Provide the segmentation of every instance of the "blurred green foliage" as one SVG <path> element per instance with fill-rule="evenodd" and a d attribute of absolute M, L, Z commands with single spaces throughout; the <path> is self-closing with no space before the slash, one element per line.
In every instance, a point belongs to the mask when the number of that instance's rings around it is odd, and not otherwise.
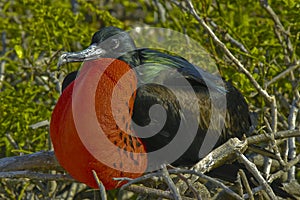
<path fill-rule="evenodd" d="M 50 120 L 52 110 L 59 96 L 57 81 L 61 81 L 62 76 L 56 77 L 56 64 L 60 51 L 78 51 L 88 46 L 93 33 L 101 27 L 111 25 L 126 29 L 138 26 L 149 26 L 169 28 L 187 34 L 204 46 L 215 60 L 221 73 L 227 80 L 231 80 L 236 87 L 240 89 L 254 110 L 258 111 L 262 117 L 268 113 L 267 104 L 263 98 L 258 95 L 248 79 L 233 66 L 229 60 L 194 18 L 168 1 L 147 1 L 112 0 L 100 1 L 92 0 L 88 1 L 80 0 L 75 4 L 65 0 L 25 0 L 21 1 L 3 0 L 0 4 L 0 33 L 2 37 L 0 49 L 0 62 L 4 73 L 0 75 L 3 79 L 0 84 L 0 157 L 16 155 L 50 149 L 47 126 L 43 126 L 36 129 L 31 128 L 32 125 L 45 120 Z M 212 20 L 218 25 L 219 29 L 215 31 L 233 53 L 247 68 L 262 86 L 288 67 L 283 48 L 274 31 L 274 23 L 268 13 L 260 6 L 259 1 L 252 1 L 220 0 L 216 1 L 206 0 L 194 1 L 196 9 L 201 16 Z M 293 53 L 290 57 L 292 62 L 299 58 L 300 2 L 295 0 L 268 1 L 279 17 L 284 27 L 290 32 L 289 37 L 293 46 Z M 294 89 L 300 88 L 292 88 L 291 80 L 287 77 L 273 84 L 267 89 L 270 94 L 280 93 L 291 104 Z M 18 182 L 19 189 L 14 192 L 14 187 L 5 186 L 5 197 L 25 199 L 26 183 Z M 245 46 L 249 54 L 242 52 L 238 47 L 223 39 L 226 32 Z M 287 119 L 289 109 L 278 101 L 279 111 L 283 120 Z M 64 74 L 75 69 L 78 65 L 67 65 L 60 73 Z M 285 129 L 284 123 L 280 123 L 280 128 Z"/>

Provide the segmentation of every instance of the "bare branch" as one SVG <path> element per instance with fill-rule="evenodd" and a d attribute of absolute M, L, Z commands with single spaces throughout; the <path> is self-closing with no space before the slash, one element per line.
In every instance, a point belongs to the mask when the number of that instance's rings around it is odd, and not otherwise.
<path fill-rule="evenodd" d="M 133 185 L 129 185 L 129 186 L 125 188 L 125 190 L 134 192 L 135 193 L 142 194 L 146 194 L 153 197 L 160 197 L 169 199 L 173 199 L 173 195 L 168 191 L 164 191 L 147 187 L 143 186 Z M 194 198 L 184 197 L 183 195 L 182 199 L 185 200 L 191 200 Z"/>
<path fill-rule="evenodd" d="M 53 152 L 51 151 L 45 152 L 43 151 L 28 155 L 27 155 L 4 158 L 0 159 L 0 172 L 2 178 L 29 178 L 36 179 L 41 178 L 49 180 L 64 180 L 73 181 L 73 179 L 69 179 L 68 175 L 52 175 L 54 174 L 46 175 L 39 172 L 34 172 L 31 170 L 37 170 L 41 171 L 50 170 L 56 169 L 57 170 L 63 171 L 56 160 Z M 229 141 L 213 151 L 197 164 L 194 169 L 204 172 L 210 171 L 212 169 L 223 164 L 229 160 L 233 161 L 236 157 L 232 156 L 237 152 L 243 152 L 247 149 L 247 144 L 253 144 L 261 142 L 270 141 L 270 136 L 262 134 L 249 137 L 245 141 L 241 141 L 236 138 L 230 139 Z M 141 182 L 150 178 L 158 177 L 162 176 L 161 172 L 154 172 L 135 179 L 123 178 L 114 178 L 117 180 L 130 181 L 121 188 L 125 189 L 132 184 Z M 289 130 L 275 133 L 274 134 L 275 139 L 282 139 L 284 138 L 300 136 L 300 130 Z M 189 178 L 190 183 L 193 184 L 200 177 L 198 172 L 192 170 L 194 175 Z M 288 166 L 293 165 L 299 161 L 300 156 L 297 156 L 294 160 L 290 162 Z M 202 179 L 210 181 L 215 181 L 214 179 L 204 175 L 201 175 Z M 172 195 L 172 193 L 163 193 L 166 195 Z M 173 173 L 174 171 L 169 170 L 169 173 Z M 186 199 L 183 196 L 182 199 Z"/>
<path fill-rule="evenodd" d="M 96 172 L 93 170 L 92 171 L 94 178 L 96 181 L 98 185 L 100 194 L 101 200 L 107 200 L 107 197 L 105 188 L 103 184 L 98 177 Z"/>
<path fill-rule="evenodd" d="M 178 177 L 185 182 L 188 187 L 193 193 L 197 200 L 201 200 L 201 196 L 197 190 L 193 185 L 189 179 L 189 178 L 186 177 L 180 174 L 178 174 Z"/>
<path fill-rule="evenodd" d="M 190 174 L 198 176 L 199 178 L 203 180 L 203 179 L 208 181 L 220 188 L 224 189 L 224 191 L 235 199 L 242 199 L 239 195 L 226 186 L 222 183 L 217 180 L 206 175 L 195 171 L 196 170 L 192 170 L 182 169 L 177 168 L 175 169 L 171 169 L 170 168 L 169 173 L 176 174 Z"/>
<path fill-rule="evenodd" d="M 10 143 L 14 148 L 14 149 L 18 149 L 19 150 L 20 149 L 19 146 L 15 140 L 10 133 L 6 133 L 5 135 L 8 140 Z"/>
<path fill-rule="evenodd" d="M 33 180 L 35 179 L 37 180 L 48 181 L 52 180 L 59 181 L 67 181 L 72 182 L 76 181 L 69 175 L 65 174 L 49 174 L 37 172 L 29 171 L 30 170 L 25 170 L 23 171 L 14 171 L 4 172 L 0 172 L 0 178 L 25 178 Z"/>
<path fill-rule="evenodd" d="M 238 160 L 245 165 L 247 169 L 251 172 L 258 182 L 263 186 L 270 197 L 270 198 L 274 200 L 278 199 L 274 193 L 272 189 L 265 179 L 262 177 L 255 164 L 249 161 L 244 155 L 239 153 L 239 157 Z"/>
<path fill-rule="evenodd" d="M 228 141 L 212 151 L 198 162 L 197 164 L 192 167 L 192 171 L 193 170 L 200 173 L 205 173 L 210 171 L 222 165 L 230 160 L 231 162 L 235 160 L 236 158 L 236 151 L 238 151 L 242 153 L 247 149 L 247 142 L 243 141 L 241 141 L 237 138 L 232 138 L 228 140 Z M 180 187 L 180 191 L 185 191 L 189 188 L 183 183 L 185 182 L 181 180 L 176 184 L 178 188 L 179 187 Z M 197 181 L 199 177 L 197 176 L 192 176 L 190 177 L 189 178 L 191 184 L 192 184 Z"/>
<path fill-rule="evenodd" d="M 237 175 L 237 181 L 236 179 L 238 194 L 241 196 L 243 196 L 243 187 L 240 174 L 239 172 Z"/>
<path fill-rule="evenodd" d="M 35 129 L 45 126 L 47 126 L 51 123 L 47 120 L 43 120 L 43 121 L 38 122 L 29 126 L 30 128 Z"/>
<path fill-rule="evenodd" d="M 231 138 L 225 143 L 219 147 L 215 149 L 202 159 L 194 166 L 193 165 L 193 169 L 199 172 L 204 173 L 208 172 L 213 169 L 217 167 L 222 165 L 229 160 L 233 161 L 236 156 L 235 156 L 236 151 L 238 151 L 242 153 L 246 150 L 247 146 L 247 144 L 245 141 L 241 141 L 237 138 Z"/>
<path fill-rule="evenodd" d="M 289 115 L 288 122 L 289 126 L 289 130 L 294 130 L 296 126 L 296 118 L 298 113 L 297 102 L 298 100 L 295 99 L 292 103 L 292 104 Z M 296 144 L 295 137 L 290 137 L 292 138 L 288 138 L 288 157 L 290 161 L 296 157 Z M 296 180 L 295 174 L 296 172 L 295 170 L 295 166 L 292 166 L 289 171 L 288 176 L 288 181 L 290 182 Z"/>
<path fill-rule="evenodd" d="M 5 67 L 6 61 L 4 60 L 3 59 L 0 63 L 0 92 L 2 88 L 2 84 L 4 80 L 5 76 L 4 77 L 5 71 Z M 1 38 L 2 48 L 1 56 L 4 56 L 7 50 L 6 45 L 7 47 L 6 42 L 7 38 L 6 37 L 6 33 L 4 30 L 1 34 Z"/>
<path fill-rule="evenodd" d="M 125 177 L 114 178 L 114 180 L 121 181 L 127 181 L 129 182 L 125 184 L 119 189 L 123 190 L 127 190 L 132 191 L 143 194 L 148 194 L 154 196 L 163 197 L 171 199 L 174 199 L 174 197 L 173 193 L 169 192 L 165 192 L 160 190 L 156 190 L 151 188 L 138 186 L 134 185 L 133 184 L 145 181 L 146 180 L 154 177 L 158 177 L 162 176 L 162 171 L 158 171 L 152 173 L 146 174 L 140 177 L 133 179 Z M 181 199 L 190 199 L 183 196 L 182 195 Z"/>
<path fill-rule="evenodd" d="M 277 139 L 283 139 L 291 137 L 299 137 L 300 135 L 300 130 L 288 130 L 284 131 L 281 131 L 274 133 L 274 138 Z M 247 138 L 248 145 L 252 144 L 256 144 L 262 142 L 266 142 L 270 140 L 269 136 L 263 135 L 265 134 L 261 134 L 259 135 L 255 135 Z"/>
<path fill-rule="evenodd" d="M 133 179 L 125 177 L 119 177 L 113 178 L 114 180 L 119 181 L 127 181 L 129 182 L 125 184 L 119 189 L 124 190 L 129 186 L 133 184 L 141 182 L 151 178 L 156 177 L 161 175 L 161 172 L 157 171 L 159 172 L 155 172 L 143 175 L 143 176 Z"/>
<path fill-rule="evenodd" d="M 216 31 L 222 34 L 223 37 L 225 41 L 229 41 L 232 44 L 237 47 L 243 52 L 248 54 L 249 53 L 247 49 L 245 48 L 243 44 L 233 38 L 229 33 L 224 30 L 221 29 L 212 19 L 206 18 L 206 22 L 207 20 L 214 29 Z"/>
<path fill-rule="evenodd" d="M 250 191 L 254 194 L 256 194 L 256 193 L 263 190 L 263 186 L 259 186 L 254 188 Z M 244 199 L 248 199 L 249 198 L 249 194 L 247 193 L 248 194 L 244 194 L 243 197 Z"/>
<path fill-rule="evenodd" d="M 10 171 L 31 170 L 58 170 L 63 171 L 55 157 L 53 151 L 41 151 L 36 153 L 25 155 L 20 156 L 8 157 L 0 159 L 0 172 Z M 234 151 L 238 150 L 243 153 L 247 145 L 260 143 L 261 142 L 265 142 L 270 140 L 269 136 L 262 134 L 249 137 L 245 140 L 248 142 L 243 142 L 237 139 L 238 138 L 233 138 L 211 152 L 196 165 L 195 165 L 194 169 L 200 172 L 206 172 L 211 170 L 215 166 L 219 166 L 225 163 L 221 161 L 218 165 L 218 161 L 213 161 L 217 163 L 211 162 L 214 160 L 223 160 L 232 159 Z M 296 130 L 291 130 L 281 131 L 274 134 L 275 139 L 283 139 L 291 137 L 300 137 L 300 130 L 294 129 Z"/>
<path fill-rule="evenodd" d="M 285 29 L 282 24 L 279 18 L 270 5 L 269 5 L 267 0 L 260 0 L 260 3 L 263 8 L 267 11 L 272 18 L 274 22 L 275 26 L 275 30 L 283 36 L 285 40 L 286 45 L 283 45 L 285 51 L 286 50 L 287 50 L 289 55 L 286 56 L 288 60 L 288 62 L 290 62 L 290 58 L 288 57 L 291 57 L 293 53 L 293 47 L 291 42 L 289 38 L 289 34 Z M 287 55 L 287 52 L 286 53 Z"/>
<path fill-rule="evenodd" d="M 300 154 L 298 154 L 293 160 L 289 161 L 283 170 L 280 170 L 273 174 L 268 178 L 268 182 L 271 183 L 276 179 L 281 177 L 285 172 L 295 165 L 300 161 Z M 291 182 L 294 180 L 289 181 Z"/>
<path fill-rule="evenodd" d="M 300 61 L 298 61 L 300 60 L 296 61 L 296 63 L 292 65 L 282 72 L 273 78 L 268 82 L 265 84 L 265 88 L 266 88 L 272 84 L 288 75 L 289 73 L 295 70 L 299 67 L 300 67 Z"/>
<path fill-rule="evenodd" d="M 175 200 L 180 200 L 182 199 L 179 194 L 179 192 L 169 174 L 165 164 L 162 167 L 161 171 L 162 175 L 162 176 L 170 189 L 172 193 Z"/>
<path fill-rule="evenodd" d="M 249 198 L 250 200 L 254 200 L 254 198 L 253 194 L 251 190 L 251 188 L 248 181 L 246 176 L 243 170 L 239 170 L 238 174 L 240 175 L 241 179 L 246 190 L 249 196 Z"/>
<path fill-rule="evenodd" d="M 62 170 L 54 155 L 54 152 L 50 151 L 41 151 L 36 153 L 25 155 L 20 156 L 8 157 L 0 159 L 0 171 L 2 172 L 11 171 L 32 170 L 37 170 L 41 171 L 46 170 L 54 170 L 52 169 Z"/>

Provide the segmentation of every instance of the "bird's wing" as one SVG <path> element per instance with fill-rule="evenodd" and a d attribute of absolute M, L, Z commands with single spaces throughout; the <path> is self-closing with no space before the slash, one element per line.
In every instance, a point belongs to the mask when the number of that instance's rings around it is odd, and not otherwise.
<path fill-rule="evenodd" d="M 216 121 L 215 118 L 222 119 L 224 122 L 225 115 L 218 111 L 218 107 L 213 108 L 217 110 L 216 115 L 212 121 L 212 116 L 211 107 L 212 107 L 210 95 L 206 87 L 199 85 L 192 88 L 188 87 L 182 87 L 176 88 L 176 91 L 161 85 L 152 83 L 141 86 L 137 91 L 134 107 L 133 120 L 136 124 L 133 128 L 138 136 L 142 138 L 142 142 L 146 147 L 147 153 L 161 149 L 172 142 L 173 149 L 170 150 L 174 155 L 178 153 L 177 161 L 174 159 L 172 163 L 177 165 L 188 166 L 196 163 L 199 159 L 199 151 L 208 133 L 211 139 L 212 148 L 218 143 L 222 133 L 222 129 Z M 153 108 L 159 104 L 163 109 L 151 110 Z M 207 132 L 209 128 L 211 132 Z M 148 129 L 143 128 L 148 126 Z M 165 115 L 167 117 L 161 117 Z"/>
<path fill-rule="evenodd" d="M 213 75 L 198 67 L 192 64 L 185 59 L 181 57 L 172 55 L 154 50 L 145 48 L 143 49 L 139 49 L 135 50 L 138 54 L 140 59 L 140 63 L 138 63 L 142 66 L 137 68 L 139 78 L 141 78 L 144 83 L 148 83 L 152 82 L 160 77 L 165 80 L 167 74 L 170 78 L 170 69 L 176 70 L 178 77 L 178 73 L 179 74 L 189 81 L 192 84 L 199 85 L 199 84 L 207 86 L 211 90 L 215 90 L 225 95 L 226 91 L 222 78 L 218 76 Z"/>

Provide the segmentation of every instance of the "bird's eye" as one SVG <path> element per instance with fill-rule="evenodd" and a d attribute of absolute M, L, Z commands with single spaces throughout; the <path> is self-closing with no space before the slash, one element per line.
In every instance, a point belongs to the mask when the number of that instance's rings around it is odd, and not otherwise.
<path fill-rule="evenodd" d="M 118 48 L 119 46 L 119 40 L 117 39 L 112 39 L 111 42 L 111 48 L 114 49 Z"/>

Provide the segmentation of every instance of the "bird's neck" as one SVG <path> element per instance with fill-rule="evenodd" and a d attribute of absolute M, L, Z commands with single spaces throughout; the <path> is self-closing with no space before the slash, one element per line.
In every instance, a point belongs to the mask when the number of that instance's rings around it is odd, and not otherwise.
<path fill-rule="evenodd" d="M 123 61 L 127 63 L 132 68 L 134 68 L 141 65 L 142 63 L 141 57 L 140 56 L 140 52 L 138 50 L 135 50 L 127 52 L 119 57 L 118 58 L 118 59 Z"/>

